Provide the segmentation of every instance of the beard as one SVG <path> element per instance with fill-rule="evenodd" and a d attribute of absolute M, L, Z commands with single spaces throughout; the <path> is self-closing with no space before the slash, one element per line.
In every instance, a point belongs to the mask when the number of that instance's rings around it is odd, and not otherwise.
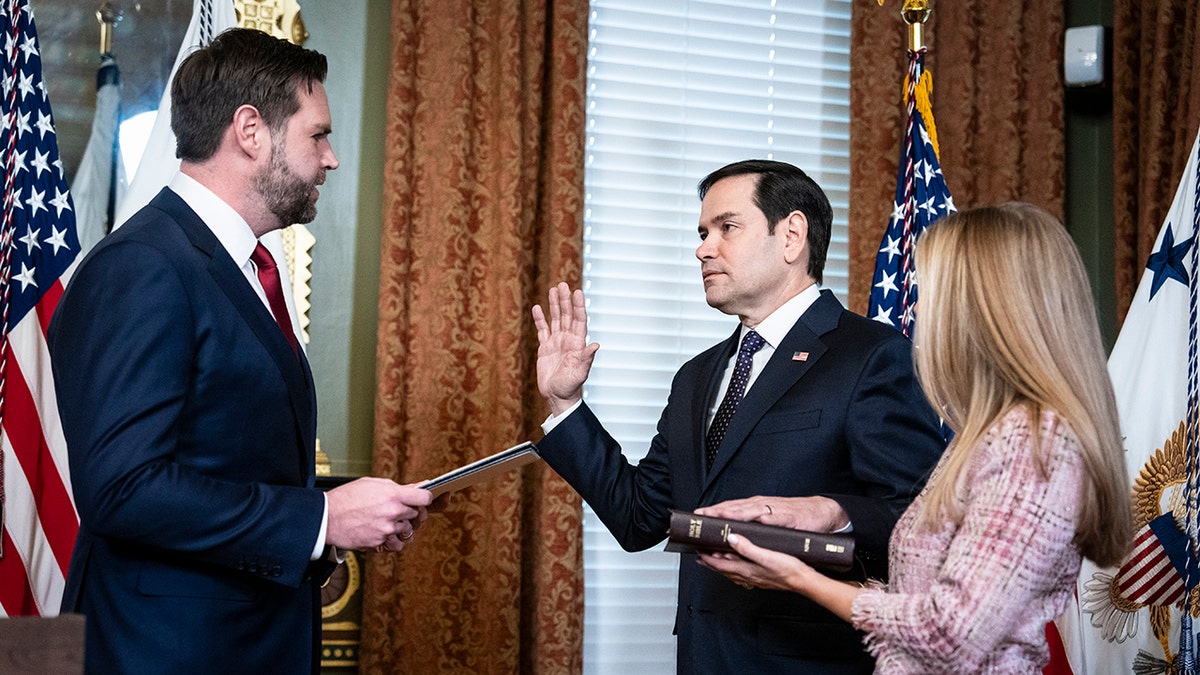
<path fill-rule="evenodd" d="M 316 186 L 324 182 L 324 171 L 319 171 L 310 179 L 306 179 L 291 170 L 286 161 L 284 148 L 282 144 L 277 145 L 273 143 L 268 168 L 254 177 L 254 189 L 262 196 L 269 211 L 277 217 L 284 227 L 293 224 L 309 224 L 316 216 L 316 201 L 310 197 Z"/>

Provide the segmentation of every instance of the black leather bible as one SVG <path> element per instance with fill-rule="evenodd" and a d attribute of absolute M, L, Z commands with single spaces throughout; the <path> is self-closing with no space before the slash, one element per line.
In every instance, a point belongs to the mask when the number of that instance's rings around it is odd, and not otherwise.
<path fill-rule="evenodd" d="M 841 572 L 851 569 L 854 557 L 855 541 L 853 535 L 845 534 L 812 532 L 750 521 L 738 521 L 699 515 L 691 512 L 672 510 L 666 552 L 690 553 L 716 551 L 733 551 L 727 540 L 730 533 L 743 536 L 758 546 L 791 555 L 814 567 Z"/>

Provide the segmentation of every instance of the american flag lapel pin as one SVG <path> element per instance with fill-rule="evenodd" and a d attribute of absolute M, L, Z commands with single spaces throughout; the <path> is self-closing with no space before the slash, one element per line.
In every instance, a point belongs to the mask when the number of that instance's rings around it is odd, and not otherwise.
<path fill-rule="evenodd" d="M 793 353 L 792 358 L 793 361 L 806 362 L 809 356 L 809 352 L 805 351 L 799 351 Z"/>

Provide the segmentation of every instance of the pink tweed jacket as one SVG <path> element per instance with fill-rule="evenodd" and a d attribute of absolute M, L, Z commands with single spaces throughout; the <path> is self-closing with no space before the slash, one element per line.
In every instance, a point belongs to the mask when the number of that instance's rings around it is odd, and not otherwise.
<path fill-rule="evenodd" d="M 866 646 L 877 659 L 877 673 L 1036 673 L 1049 661 L 1044 626 L 1061 612 L 1071 597 L 1082 559 L 1072 542 L 1081 487 L 1081 459 L 1076 435 L 1054 412 L 1044 412 L 1036 431 L 1049 462 L 1045 472 L 1039 471 L 1032 454 L 1032 420 L 1028 409 L 1015 407 L 984 435 L 958 489 L 965 512 L 961 524 L 946 524 L 938 533 L 915 527 L 925 496 L 923 492 L 898 522 L 890 542 L 890 585 L 860 593 L 852 606 L 853 625 L 867 633 Z M 938 479 L 940 464 L 930 482 Z"/>

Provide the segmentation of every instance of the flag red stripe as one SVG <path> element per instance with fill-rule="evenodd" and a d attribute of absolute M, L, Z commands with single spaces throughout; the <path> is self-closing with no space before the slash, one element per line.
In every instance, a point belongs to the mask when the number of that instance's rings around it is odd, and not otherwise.
<path fill-rule="evenodd" d="M 1171 566 L 1169 559 L 1160 546 L 1155 549 L 1147 552 L 1130 561 L 1118 574 L 1118 587 L 1124 592 L 1128 592 L 1137 587 L 1145 585 L 1147 576 L 1160 576 L 1162 570 Z"/>
<path fill-rule="evenodd" d="M 1168 565 L 1159 571 L 1152 580 L 1156 583 L 1161 583 L 1157 588 L 1151 587 L 1150 583 L 1145 584 L 1140 591 L 1147 598 L 1139 602 L 1148 605 L 1164 605 L 1169 604 L 1183 597 L 1184 583 L 1172 566 Z M 1140 601 L 1136 597 L 1130 595 L 1131 600 Z"/>
<path fill-rule="evenodd" d="M 10 344 L 7 355 L 8 370 L 6 379 L 5 428 L 15 454 L 31 488 L 44 533 L 60 569 L 65 576 L 78 529 L 76 514 L 67 490 L 43 436 L 36 407 Z M 21 514 L 9 513 L 6 517 L 21 517 Z"/>
<path fill-rule="evenodd" d="M 1175 572 L 1174 568 L 1163 551 L 1159 547 L 1152 560 L 1145 566 L 1146 571 L 1123 581 L 1119 585 L 1122 595 L 1132 601 L 1147 605 L 1164 604 L 1164 599 L 1181 593 L 1183 588 L 1182 581 Z"/>
<path fill-rule="evenodd" d="M 1135 539 L 1132 551 L 1128 559 L 1122 566 L 1122 571 L 1128 570 L 1137 567 L 1147 556 L 1151 556 L 1157 551 L 1161 551 L 1161 546 L 1158 545 L 1157 538 L 1151 529 L 1144 529 Z"/>
<path fill-rule="evenodd" d="M 1160 549 L 1137 574 L 1121 580 L 1118 586 L 1126 597 L 1131 597 L 1136 594 L 1143 593 L 1161 581 L 1165 573 L 1172 572 L 1172 567 L 1168 557 Z"/>
<path fill-rule="evenodd" d="M 1167 556 L 1152 531 L 1146 530 L 1135 539 L 1134 548 L 1128 559 L 1117 573 L 1117 581 L 1120 588 L 1126 590 L 1137 583 L 1139 579 L 1146 573 L 1146 568 L 1169 564 Z"/>
<path fill-rule="evenodd" d="M 47 290 L 42 298 L 35 307 L 39 320 L 44 338 L 48 331 L 51 318 L 64 291 L 61 279 L 56 281 Z"/>
<path fill-rule="evenodd" d="M 5 554 L 0 560 L 0 604 L 7 616 L 37 616 L 39 613 L 23 562 L 16 552 L 15 545 L 6 528 L 3 532 L 3 546 Z"/>
<path fill-rule="evenodd" d="M 1125 565 L 1118 574 L 1118 583 L 1121 588 L 1125 589 L 1139 585 L 1143 579 L 1149 575 L 1158 575 L 1161 569 L 1172 567 L 1166 552 L 1158 545 L 1143 552 L 1140 552 Z"/>

